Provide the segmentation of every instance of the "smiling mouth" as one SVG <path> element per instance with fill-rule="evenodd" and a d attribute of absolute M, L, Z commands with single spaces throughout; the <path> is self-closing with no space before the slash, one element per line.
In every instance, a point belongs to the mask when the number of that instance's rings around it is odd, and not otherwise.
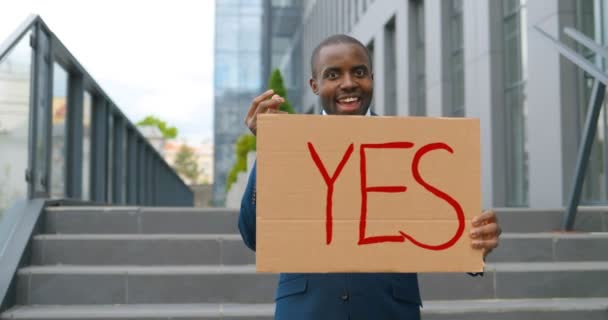
<path fill-rule="evenodd" d="M 351 112 L 359 110 L 361 102 L 361 101 L 360 97 L 343 97 L 345 98 L 341 98 L 337 99 L 337 105 L 339 110 L 343 112 Z"/>

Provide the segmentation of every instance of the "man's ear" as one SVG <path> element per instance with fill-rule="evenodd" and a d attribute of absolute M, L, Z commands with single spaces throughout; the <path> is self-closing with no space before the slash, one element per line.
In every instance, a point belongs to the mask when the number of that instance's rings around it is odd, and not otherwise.
<path fill-rule="evenodd" d="M 371 76 L 372 81 L 374 78 L 374 74 L 372 71 Z"/>
<path fill-rule="evenodd" d="M 315 79 L 314 78 L 310 78 L 309 80 L 309 84 L 312 90 L 315 95 L 318 95 L 318 86 Z"/>

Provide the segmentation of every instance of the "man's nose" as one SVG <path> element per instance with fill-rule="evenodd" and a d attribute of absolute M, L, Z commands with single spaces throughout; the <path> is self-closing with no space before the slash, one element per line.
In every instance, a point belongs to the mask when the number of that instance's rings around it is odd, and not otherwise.
<path fill-rule="evenodd" d="M 351 75 L 347 73 L 343 78 L 343 80 L 341 84 L 342 89 L 351 89 L 356 87 L 357 86 L 357 82 L 355 80 Z"/>

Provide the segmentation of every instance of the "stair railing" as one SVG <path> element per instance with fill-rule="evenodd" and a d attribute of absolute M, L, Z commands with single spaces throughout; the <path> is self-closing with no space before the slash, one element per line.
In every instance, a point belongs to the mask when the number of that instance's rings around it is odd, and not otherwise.
<path fill-rule="evenodd" d="M 562 228 L 569 231 L 573 229 L 582 191 L 584 179 L 597 129 L 599 116 L 605 97 L 606 87 L 608 84 L 608 75 L 604 71 L 571 48 L 567 46 L 547 33 L 536 25 L 534 28 L 547 40 L 553 44 L 560 54 L 578 67 L 583 70 L 593 78 L 593 85 L 589 102 L 584 126 L 576 161 L 574 182 L 568 200 L 567 208 L 562 221 Z M 564 29 L 565 34 L 594 53 L 603 58 L 608 59 L 608 50 L 601 45 L 574 29 L 569 28 Z"/>
<path fill-rule="evenodd" d="M 154 147 L 116 105 L 109 96 L 63 44 L 38 15 L 31 15 L 21 25 L 7 40 L 0 44 L 0 65 L 18 44 L 28 35 L 31 49 L 29 92 L 29 114 L 27 170 L 24 174 L 28 199 L 54 198 L 51 192 L 51 179 L 63 179 L 59 198 L 74 201 L 82 200 L 100 204 L 160 206 L 193 206 L 193 193 Z M 56 163 L 52 160 L 53 144 L 57 138 L 53 138 L 53 68 L 59 64 L 67 73 L 67 85 L 65 126 L 62 154 L 65 160 L 65 174 L 59 178 L 51 173 Z M 83 125 L 83 100 L 85 93 L 90 94 L 92 103 L 90 128 Z M 90 156 L 89 160 L 83 157 L 83 137 L 85 129 L 90 129 Z M 88 168 L 89 179 L 83 179 L 83 164 L 86 160 L 84 168 Z"/>

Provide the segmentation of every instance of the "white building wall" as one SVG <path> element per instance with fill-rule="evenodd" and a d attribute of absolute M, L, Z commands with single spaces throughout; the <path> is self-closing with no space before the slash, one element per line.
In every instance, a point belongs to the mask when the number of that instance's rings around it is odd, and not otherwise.
<path fill-rule="evenodd" d="M 463 0 L 463 2 L 465 91 L 465 116 L 480 119 L 481 137 L 482 206 L 486 208 L 506 205 L 506 145 L 504 137 L 505 133 L 505 117 L 503 103 L 502 58 L 502 17 L 499 9 L 502 3 L 498 1 Z"/>
<path fill-rule="evenodd" d="M 528 82 L 527 86 L 528 100 L 528 146 L 530 154 L 529 163 L 530 207 L 562 207 L 570 192 L 578 144 L 577 139 L 578 135 L 577 112 L 579 108 L 576 99 L 576 69 L 574 65 L 560 56 L 554 46 L 540 36 L 533 28 L 537 25 L 554 37 L 564 41 L 569 41 L 563 33 L 563 27 L 575 25 L 576 9 L 575 0 L 529 0 L 528 5 Z"/>

